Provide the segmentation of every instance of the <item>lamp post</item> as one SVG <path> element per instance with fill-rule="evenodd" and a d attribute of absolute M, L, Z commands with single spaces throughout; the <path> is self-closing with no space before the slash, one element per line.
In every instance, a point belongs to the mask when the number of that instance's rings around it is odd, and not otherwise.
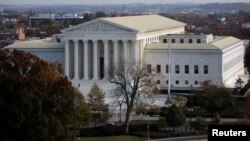
<path fill-rule="evenodd" d="M 123 101 L 122 100 L 118 100 L 119 108 L 119 121 L 121 124 L 121 108 Z"/>
<path fill-rule="evenodd" d="M 189 114 L 189 120 L 190 132 L 191 130 L 191 115 L 193 111 L 193 108 L 188 108 Z"/>
<path fill-rule="evenodd" d="M 147 135 L 148 141 L 150 140 L 149 133 L 149 127 L 150 129 L 149 122 L 149 115 L 148 114 L 145 116 L 148 116 L 147 123 Z M 150 109 L 150 107 L 146 107 L 147 113 Z"/>

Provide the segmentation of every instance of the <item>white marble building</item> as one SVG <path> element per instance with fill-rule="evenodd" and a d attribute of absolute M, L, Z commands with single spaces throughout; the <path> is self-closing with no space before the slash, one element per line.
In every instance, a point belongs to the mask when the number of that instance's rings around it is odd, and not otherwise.
<path fill-rule="evenodd" d="M 127 62 L 136 62 L 140 61 L 152 68 L 157 69 L 160 77 L 156 77 L 155 81 L 159 82 L 159 86 L 163 89 L 167 88 L 168 79 L 167 75 L 171 72 L 171 88 L 178 90 L 188 90 L 200 87 L 200 82 L 210 79 L 213 83 L 233 87 L 234 82 L 239 76 L 244 74 L 243 60 L 244 52 L 243 42 L 233 37 L 220 37 L 209 35 L 185 35 L 185 24 L 174 20 L 157 15 L 146 15 L 142 16 L 115 17 L 105 18 L 101 18 L 63 30 L 63 34 L 53 36 L 51 42 L 43 40 L 44 44 L 42 45 L 31 44 L 32 41 L 20 43 L 16 43 L 5 48 L 16 48 L 28 51 L 47 61 L 57 61 L 65 67 L 65 73 L 76 87 L 86 95 L 94 82 L 104 89 L 107 95 L 115 88 L 105 80 L 104 74 L 107 69 L 117 65 L 120 60 Z M 168 64 L 168 48 L 170 51 L 171 65 Z M 165 70 L 168 65 L 168 71 Z M 24 46 L 19 45 L 24 43 Z"/>
<path fill-rule="evenodd" d="M 162 36 L 159 43 L 155 43 L 147 44 L 144 50 L 144 64 L 148 64 L 148 68 L 155 68 L 156 73 L 162 74 L 155 78 L 155 79 L 162 88 L 163 89 L 167 89 L 167 85 L 169 82 L 168 77 L 169 72 L 172 79 L 170 79 L 171 89 L 176 90 L 190 90 L 195 89 L 200 87 L 201 82 L 207 80 L 211 80 L 215 84 L 220 85 L 224 85 L 228 87 L 234 87 L 235 81 L 240 77 L 244 76 L 244 50 L 245 48 L 242 41 L 236 38 L 232 37 L 221 37 L 210 35 L 168 35 Z M 170 66 L 169 63 L 169 53 L 170 51 Z"/>

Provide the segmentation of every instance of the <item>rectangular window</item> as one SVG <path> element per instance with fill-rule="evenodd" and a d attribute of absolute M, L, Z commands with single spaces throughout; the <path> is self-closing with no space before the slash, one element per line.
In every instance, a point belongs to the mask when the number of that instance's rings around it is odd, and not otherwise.
<path fill-rule="evenodd" d="M 208 65 L 204 65 L 204 74 L 208 74 Z"/>
<path fill-rule="evenodd" d="M 180 39 L 180 43 L 184 43 L 184 39 Z"/>
<path fill-rule="evenodd" d="M 185 80 L 185 84 L 188 85 L 189 81 L 188 83 L 188 80 Z"/>
<path fill-rule="evenodd" d="M 185 74 L 189 74 L 189 65 L 185 65 Z"/>
<path fill-rule="evenodd" d="M 175 73 L 178 74 L 180 73 L 180 66 L 179 65 L 175 65 Z"/>
<path fill-rule="evenodd" d="M 175 43 L 175 39 L 172 39 L 171 42 L 174 43 Z"/>
<path fill-rule="evenodd" d="M 161 65 L 157 65 L 157 73 L 161 73 Z"/>
<path fill-rule="evenodd" d="M 194 74 L 198 74 L 199 72 L 198 65 L 194 65 Z"/>
<path fill-rule="evenodd" d="M 168 84 L 168 80 L 166 80 L 166 84 Z"/>
<path fill-rule="evenodd" d="M 167 39 L 163 39 L 163 43 L 167 43 Z"/>
<path fill-rule="evenodd" d="M 147 73 L 151 73 L 151 65 L 149 63 L 147 66 Z"/>
<path fill-rule="evenodd" d="M 192 39 L 189 39 L 189 43 L 192 43 L 193 42 Z"/>
<path fill-rule="evenodd" d="M 176 80 L 176 84 L 178 85 L 179 84 L 179 80 Z"/>
<path fill-rule="evenodd" d="M 166 73 L 169 73 L 169 68 L 167 64 L 166 67 Z"/>
<path fill-rule="evenodd" d="M 198 85 L 198 81 L 195 81 L 194 84 L 197 85 Z"/>
<path fill-rule="evenodd" d="M 157 80 L 157 84 L 160 84 L 160 80 Z"/>
<path fill-rule="evenodd" d="M 201 43 L 201 39 L 197 39 L 197 43 Z"/>

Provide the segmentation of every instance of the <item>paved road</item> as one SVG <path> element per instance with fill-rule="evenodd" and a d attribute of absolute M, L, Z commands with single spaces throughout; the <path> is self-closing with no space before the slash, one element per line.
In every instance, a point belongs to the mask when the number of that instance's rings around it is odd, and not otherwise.
<path fill-rule="evenodd" d="M 151 141 L 207 141 L 207 135 L 203 135 L 201 136 L 193 136 L 181 137 L 167 138 L 160 139 L 150 140 Z"/>

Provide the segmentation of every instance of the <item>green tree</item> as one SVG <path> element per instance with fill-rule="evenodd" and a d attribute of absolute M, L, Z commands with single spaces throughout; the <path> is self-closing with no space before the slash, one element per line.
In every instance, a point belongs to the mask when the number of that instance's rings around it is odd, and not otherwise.
<path fill-rule="evenodd" d="M 103 122 L 107 121 L 108 117 L 108 113 L 109 109 L 107 104 L 105 104 L 105 95 L 102 90 L 101 87 L 100 89 L 96 83 L 94 83 L 88 95 L 88 104 L 92 113 L 93 121 L 91 121 L 95 123 L 95 124 L 99 122 Z"/>
<path fill-rule="evenodd" d="M 166 115 L 165 113 L 167 124 L 172 127 L 176 127 L 186 124 L 186 117 L 182 109 L 181 108 L 181 107 L 176 106 L 178 105 L 173 104 L 172 106 L 166 109 Z"/>
<path fill-rule="evenodd" d="M 157 124 L 158 128 L 164 128 L 168 126 L 165 118 L 159 118 L 159 121 L 158 119 Z"/>
<path fill-rule="evenodd" d="M 104 12 L 100 11 L 96 12 L 96 13 L 95 17 L 98 18 L 106 17 L 106 14 Z"/>
<path fill-rule="evenodd" d="M 0 121 L 0 139 L 3 141 L 24 140 L 29 141 L 43 141 L 47 140 L 62 141 L 73 141 L 78 132 L 78 130 L 86 125 L 91 115 L 83 96 L 74 88 L 66 76 L 64 76 L 62 68 L 57 64 L 51 64 L 44 61 L 29 53 L 26 53 L 22 51 L 12 50 L 14 51 L 6 50 L 0 50 L 0 114 L 1 112 Z"/>
<path fill-rule="evenodd" d="M 212 119 L 213 121 L 214 113 L 218 112 L 219 113 L 227 108 L 231 108 L 231 109 L 235 107 L 235 100 L 232 96 L 232 92 L 228 88 L 221 86 L 217 86 L 210 83 L 210 81 L 204 81 L 203 83 L 203 87 L 204 91 L 202 92 L 196 93 L 196 96 L 197 104 L 201 107 L 205 109 L 211 114 Z"/>
<path fill-rule="evenodd" d="M 40 30 L 41 30 L 47 33 L 47 36 L 50 36 L 54 34 L 58 34 L 61 33 L 59 24 L 56 24 L 56 22 L 51 20 L 46 20 L 40 23 L 40 28 L 39 26 Z"/>

